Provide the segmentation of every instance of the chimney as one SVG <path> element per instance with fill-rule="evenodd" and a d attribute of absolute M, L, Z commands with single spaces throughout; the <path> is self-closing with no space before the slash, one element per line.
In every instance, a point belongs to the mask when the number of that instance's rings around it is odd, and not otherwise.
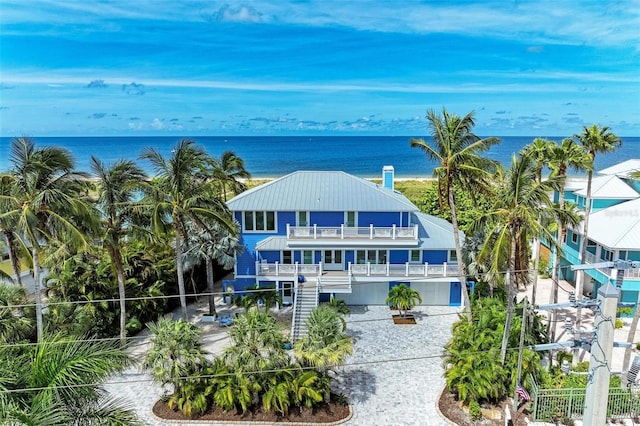
<path fill-rule="evenodd" d="M 394 167 L 392 166 L 384 166 L 382 172 L 382 184 L 384 188 L 394 191 Z"/>

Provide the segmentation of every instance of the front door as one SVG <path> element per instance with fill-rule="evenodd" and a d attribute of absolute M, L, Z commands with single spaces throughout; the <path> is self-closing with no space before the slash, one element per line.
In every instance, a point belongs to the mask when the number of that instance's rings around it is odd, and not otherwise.
<path fill-rule="evenodd" d="M 284 306 L 289 306 L 293 304 L 293 293 L 294 283 L 292 282 L 282 282 L 282 302 Z"/>
<path fill-rule="evenodd" d="M 343 257 L 343 252 L 340 250 L 323 250 L 322 253 L 323 270 L 344 270 Z"/>

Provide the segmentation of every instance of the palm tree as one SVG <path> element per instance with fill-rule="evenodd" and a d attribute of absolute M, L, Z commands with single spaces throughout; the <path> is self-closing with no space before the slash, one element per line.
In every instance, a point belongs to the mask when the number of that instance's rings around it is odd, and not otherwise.
<path fill-rule="evenodd" d="M 535 138 L 532 143 L 524 147 L 520 154 L 529 156 L 535 162 L 536 176 L 537 183 L 542 183 L 542 172 L 545 165 L 549 162 L 552 152 L 553 147 L 556 146 L 556 142 L 541 138 Z M 536 299 L 538 275 L 538 269 L 540 254 L 540 238 L 535 235 L 533 245 L 533 267 L 532 298 L 531 304 L 535 305 Z"/>
<path fill-rule="evenodd" d="M 233 151 L 224 151 L 219 160 L 213 158 L 213 175 L 220 185 L 220 192 L 225 202 L 227 201 L 227 192 L 228 188 L 236 195 L 246 190 L 247 186 L 242 180 L 251 178 L 250 173 L 245 169 L 244 160 L 236 155 Z"/>
<path fill-rule="evenodd" d="M 13 379 L 11 383 L 3 383 L 8 390 L 16 390 L 4 394 L 0 399 L 0 423 L 7 424 L 76 425 L 107 424 L 132 425 L 140 424 L 132 409 L 114 399 L 106 398 L 102 384 L 114 374 L 122 371 L 131 361 L 128 355 L 111 342 L 90 342 L 85 337 L 77 338 L 63 337 L 57 334 L 45 337 L 34 347 L 18 349 L 14 347 L 0 347 L 0 357 L 7 362 L 0 363 L 0 377 Z"/>
<path fill-rule="evenodd" d="M 549 165 L 552 171 L 553 176 L 557 176 L 560 182 L 558 201 L 558 208 L 564 211 L 566 207 L 565 200 L 565 187 L 567 170 L 572 169 L 576 171 L 583 171 L 591 168 L 591 162 L 589 156 L 586 151 L 571 138 L 564 138 L 560 144 L 556 144 L 552 149 Z M 560 250 L 564 242 L 566 234 L 566 223 L 559 222 L 557 232 L 557 243 L 553 246 L 554 256 L 554 263 L 552 267 L 552 288 L 551 297 L 549 303 L 555 304 L 558 300 L 558 285 L 560 265 Z M 551 324 L 555 324 L 556 312 L 552 309 L 548 326 L 548 333 L 552 342 L 555 341 L 555 328 Z"/>
<path fill-rule="evenodd" d="M 344 363 L 348 355 L 352 353 L 353 347 L 352 339 L 346 333 L 346 323 L 343 317 L 330 305 L 322 304 L 312 310 L 306 322 L 307 332 L 301 339 L 296 342 L 293 349 L 297 360 L 301 365 L 313 367 L 322 373 L 332 367 L 336 367 Z"/>
<path fill-rule="evenodd" d="M 25 247 L 20 244 L 20 237 L 15 233 L 16 223 L 11 222 L 7 217 L 0 221 L 0 232 L 3 236 L 11 265 L 18 285 L 22 286 L 20 258 L 19 253 L 24 252 Z M 4 175 L 0 175 L 0 194 L 6 197 L 11 197 L 12 185 L 15 181 L 10 175 L 6 174 Z M 0 211 L 5 211 L 9 209 L 5 198 L 0 203 Z"/>
<path fill-rule="evenodd" d="M 26 240 L 31 250 L 31 259 L 35 284 L 36 324 L 38 340 L 43 337 L 43 328 L 41 288 L 41 269 L 40 252 L 44 244 L 55 239 L 64 241 L 67 247 L 89 248 L 89 244 L 80 224 L 89 227 L 95 224 L 93 212 L 85 202 L 78 191 L 83 184 L 79 179 L 84 176 L 73 171 L 74 163 L 70 154 L 67 150 L 57 147 L 36 148 L 34 141 L 29 138 L 17 138 L 12 141 L 10 160 L 12 167 L 9 173 L 12 188 L 10 194 L 0 194 L 1 204 L 6 208 L 0 215 L 0 222 L 16 224 L 16 233 Z"/>
<path fill-rule="evenodd" d="M 97 181 L 98 204 L 101 209 L 103 220 L 103 243 L 110 257 L 112 266 L 115 271 L 118 283 L 120 314 L 120 334 L 121 344 L 125 344 L 126 332 L 126 303 L 125 284 L 126 280 L 122 254 L 122 238 L 125 234 L 130 210 L 130 203 L 146 176 L 144 172 L 132 161 L 121 160 L 107 167 L 98 158 L 91 156 L 91 169 Z"/>
<path fill-rule="evenodd" d="M 389 290 L 385 303 L 391 305 L 391 307 L 398 309 L 400 316 L 404 317 L 408 310 L 412 309 L 417 303 L 422 303 L 422 299 L 420 293 L 405 284 L 400 284 L 395 286 Z"/>
<path fill-rule="evenodd" d="M 23 287 L 2 283 L 0 283 L 0 344 L 14 343 L 30 336 L 33 332 L 33 318 L 25 313 L 25 307 L 15 308 L 9 306 L 24 305 L 27 303 L 26 293 Z"/>
<path fill-rule="evenodd" d="M 527 156 L 516 158 L 514 155 L 511 168 L 507 172 L 504 180 L 498 183 L 496 198 L 493 210 L 485 214 L 476 225 L 480 227 L 488 226 L 490 230 L 489 237 L 483 247 L 480 254 L 481 259 L 491 259 L 491 269 L 495 271 L 504 271 L 507 264 L 509 280 L 508 285 L 507 314 L 501 349 L 501 359 L 504 364 L 515 303 L 517 274 L 516 261 L 519 255 L 519 250 L 527 248 L 521 244 L 534 236 L 541 236 L 551 242 L 553 237 L 550 231 L 541 224 L 544 218 L 564 215 L 554 207 L 548 195 L 550 191 L 559 189 L 559 181 L 554 177 L 539 183 L 535 178 L 535 164 L 531 158 Z"/>
<path fill-rule="evenodd" d="M 622 143 L 621 139 L 612 132 L 609 127 L 605 126 L 601 127 L 594 123 L 591 127 L 583 126 L 583 132 L 574 136 L 582 145 L 590 155 L 591 163 L 587 171 L 587 182 L 585 206 L 582 237 L 580 243 L 579 260 L 583 261 L 587 253 L 589 216 L 591 211 L 591 190 L 593 171 L 595 159 L 597 153 L 605 153 L 615 151 Z M 576 295 L 578 300 L 582 299 L 583 287 L 585 279 L 585 272 L 581 270 L 577 272 L 576 283 Z M 576 327 L 580 327 L 581 311 L 579 307 L 576 312 Z"/>
<path fill-rule="evenodd" d="M 170 158 L 166 159 L 156 149 L 149 147 L 143 151 L 141 158 L 149 160 L 157 174 L 155 180 L 151 183 L 155 184 L 152 202 L 152 225 L 155 232 L 164 232 L 168 224 L 173 228 L 178 287 L 183 318 L 188 319 L 184 280 L 183 253 L 183 242 L 187 237 L 187 220 L 192 222 L 204 228 L 204 222 L 208 220 L 217 222 L 224 228 L 230 232 L 235 232 L 228 211 L 220 201 L 209 196 L 210 175 L 207 166 L 211 159 L 204 150 L 189 139 L 183 139 L 175 147 Z"/>
<path fill-rule="evenodd" d="M 187 231 L 188 239 L 185 243 L 184 252 L 184 256 L 186 260 L 185 271 L 195 267 L 197 262 L 204 260 L 206 267 L 207 287 L 209 310 L 209 315 L 217 315 L 215 306 L 214 287 L 215 278 L 214 275 L 214 261 L 223 268 L 229 270 L 235 263 L 236 255 L 241 254 L 244 249 L 243 245 L 239 243 L 237 236 L 220 227 L 220 225 L 214 222 L 209 225 L 207 229 L 196 228 L 194 224 L 187 222 L 188 230 Z"/>
<path fill-rule="evenodd" d="M 500 141 L 497 137 L 481 138 L 473 133 L 475 123 L 473 111 L 462 117 L 451 115 L 443 108 L 442 117 L 432 110 L 428 112 L 426 117 L 429 123 L 432 139 L 432 145 L 423 139 L 410 139 L 410 145 L 423 151 L 427 156 L 429 160 L 437 161 L 438 165 L 434 170 L 434 175 L 438 180 L 439 196 L 445 196 L 451 210 L 455 245 L 458 262 L 460 262 L 460 278 L 467 319 L 471 321 L 471 307 L 464 274 L 465 268 L 462 255 L 454 190 L 457 185 L 464 188 L 471 192 L 481 190 L 497 166 L 497 162 L 479 155 Z"/>

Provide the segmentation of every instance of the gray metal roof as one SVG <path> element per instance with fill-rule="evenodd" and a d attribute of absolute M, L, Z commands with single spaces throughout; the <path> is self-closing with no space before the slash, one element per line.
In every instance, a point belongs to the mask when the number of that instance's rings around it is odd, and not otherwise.
<path fill-rule="evenodd" d="M 591 197 L 594 199 L 633 199 L 639 196 L 638 192 L 618 177 L 614 175 L 595 176 L 592 180 Z M 575 191 L 575 194 L 586 197 L 586 181 L 585 186 L 582 190 Z"/>
<path fill-rule="evenodd" d="M 630 177 L 630 174 L 634 172 L 640 171 L 640 159 L 630 159 L 599 171 L 598 170 L 598 174 L 605 175 L 615 175 L 621 177 L 626 178 Z"/>
<path fill-rule="evenodd" d="M 421 249 L 455 249 L 455 242 L 454 238 L 453 225 L 444 219 L 422 213 L 413 213 L 412 223 L 418 223 L 419 227 L 418 233 L 420 242 L 418 248 Z M 464 234 L 459 232 L 461 244 L 464 242 Z"/>
<path fill-rule="evenodd" d="M 603 245 L 612 249 L 629 250 L 640 250 L 640 198 L 625 202 L 603 209 L 591 214 L 589 218 L 589 238 Z"/>
<path fill-rule="evenodd" d="M 364 179 L 339 171 L 297 171 L 240 194 L 226 203 L 231 211 L 330 211 L 413 212 L 419 210 L 405 196 L 398 192 L 390 190 Z"/>

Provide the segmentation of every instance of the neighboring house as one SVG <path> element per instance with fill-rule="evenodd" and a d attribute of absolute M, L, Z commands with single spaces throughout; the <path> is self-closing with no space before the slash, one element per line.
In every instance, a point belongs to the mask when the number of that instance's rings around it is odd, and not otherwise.
<path fill-rule="evenodd" d="M 588 254 L 582 263 L 595 263 L 619 260 L 640 261 L 640 192 L 640 181 L 632 179 L 630 175 L 633 171 L 640 170 L 640 159 L 632 159 L 600 171 L 592 180 L 592 209 L 589 221 L 589 232 L 587 246 Z M 580 246 L 583 235 L 582 224 L 568 230 L 561 258 L 560 277 L 575 282 L 575 273 L 569 269 L 571 265 L 580 264 L 579 255 Z M 599 288 L 613 278 L 611 269 L 607 268 L 585 270 L 584 293 L 591 293 L 594 298 Z M 637 302 L 640 291 L 640 269 L 630 269 L 625 272 L 622 290 L 622 302 Z M 565 200 L 578 204 L 581 209 L 585 208 L 586 188 L 586 179 L 572 179 L 567 182 Z"/>
<path fill-rule="evenodd" d="M 403 195 L 393 189 L 393 167 L 387 166 L 383 171 L 382 185 L 338 171 L 298 171 L 242 193 L 227 203 L 241 229 L 241 241 L 247 250 L 237 257 L 233 280 L 224 281 L 224 290 L 237 292 L 256 285 L 275 285 L 286 303 L 296 304 L 296 300 L 305 300 L 312 307 L 332 294 L 352 305 L 384 304 L 390 288 L 404 282 L 420 292 L 424 305 L 461 305 L 461 296 L 452 226 L 445 220 L 424 214 Z"/>

